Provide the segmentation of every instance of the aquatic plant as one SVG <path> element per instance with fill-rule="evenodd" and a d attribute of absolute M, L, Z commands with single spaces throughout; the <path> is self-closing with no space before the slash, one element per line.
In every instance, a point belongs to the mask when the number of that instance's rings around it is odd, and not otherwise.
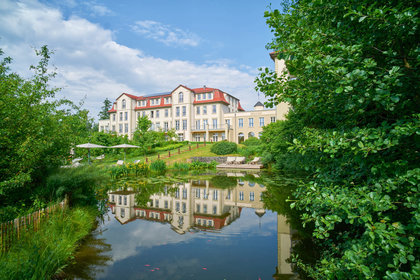
<path fill-rule="evenodd" d="M 165 161 L 161 160 L 155 160 L 157 161 L 153 161 L 150 165 L 150 170 L 151 170 L 157 173 L 161 174 L 166 172 L 167 168 Z"/>

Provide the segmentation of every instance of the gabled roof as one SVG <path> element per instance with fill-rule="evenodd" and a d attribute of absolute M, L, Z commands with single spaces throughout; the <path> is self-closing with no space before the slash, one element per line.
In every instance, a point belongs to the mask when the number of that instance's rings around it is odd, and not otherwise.
<path fill-rule="evenodd" d="M 193 92 L 197 93 L 201 93 L 214 92 L 213 99 L 203 100 L 196 100 L 192 103 L 195 104 L 208 103 L 221 102 L 226 104 L 229 105 L 229 102 L 227 102 L 224 96 L 224 92 L 218 89 L 208 88 L 196 88 L 198 89 L 193 89 Z"/>
<path fill-rule="evenodd" d="M 238 101 L 238 111 L 245 111 L 242 107 L 240 103 L 240 101 Z"/>
<path fill-rule="evenodd" d="M 115 106 L 116 102 L 114 102 L 111 109 L 107 112 L 110 113 L 112 113 L 117 111 L 115 108 Z"/>
<path fill-rule="evenodd" d="M 264 107 L 264 105 L 259 101 L 253 106 L 255 107 L 260 106 Z"/>

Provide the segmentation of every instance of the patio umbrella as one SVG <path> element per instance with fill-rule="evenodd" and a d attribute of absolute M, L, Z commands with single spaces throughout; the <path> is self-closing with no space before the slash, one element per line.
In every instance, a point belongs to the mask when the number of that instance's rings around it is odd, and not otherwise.
<path fill-rule="evenodd" d="M 127 144 L 121 144 L 119 145 L 109 147 L 112 148 L 123 148 L 124 150 L 124 161 L 125 163 L 126 155 L 126 148 L 141 148 L 138 146 Z"/>
<path fill-rule="evenodd" d="M 86 144 L 80 144 L 75 147 L 82 148 L 87 148 L 88 150 L 88 162 L 90 165 L 90 149 L 93 148 L 108 148 L 105 146 L 89 143 L 84 143 Z"/>

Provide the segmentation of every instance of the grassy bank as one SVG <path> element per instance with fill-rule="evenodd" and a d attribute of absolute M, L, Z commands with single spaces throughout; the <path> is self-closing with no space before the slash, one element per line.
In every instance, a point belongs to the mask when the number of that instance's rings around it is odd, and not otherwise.
<path fill-rule="evenodd" d="M 77 247 L 79 241 L 89 234 L 94 225 L 97 213 L 94 208 L 77 207 L 77 208 L 54 214 L 52 218 L 45 222 L 39 231 L 35 232 L 31 231 L 27 233 L 17 242 L 12 247 L 8 253 L 0 257 L 0 279 L 49 279 L 63 268 L 72 256 Z"/>

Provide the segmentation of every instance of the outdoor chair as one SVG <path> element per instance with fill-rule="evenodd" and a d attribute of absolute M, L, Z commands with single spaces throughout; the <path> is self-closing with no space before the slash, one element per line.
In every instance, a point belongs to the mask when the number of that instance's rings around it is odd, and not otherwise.
<path fill-rule="evenodd" d="M 83 158 L 76 158 L 72 160 L 72 164 L 80 162 Z"/>
<path fill-rule="evenodd" d="M 226 164 L 234 164 L 236 158 L 234 157 L 227 157 Z"/>
<path fill-rule="evenodd" d="M 118 160 L 116 164 L 117 165 L 121 166 L 124 165 L 124 161 L 122 160 Z"/>
<path fill-rule="evenodd" d="M 235 162 L 233 163 L 237 164 L 241 164 L 245 163 L 245 157 L 236 157 Z"/>
<path fill-rule="evenodd" d="M 101 160 L 105 158 L 105 155 L 103 154 L 95 158 L 98 160 Z"/>
<path fill-rule="evenodd" d="M 138 164 L 140 161 L 141 160 L 136 160 L 135 159 L 134 164 Z"/>
<path fill-rule="evenodd" d="M 252 161 L 248 162 L 251 164 L 259 164 L 261 160 L 261 158 L 259 157 L 255 157 Z"/>

